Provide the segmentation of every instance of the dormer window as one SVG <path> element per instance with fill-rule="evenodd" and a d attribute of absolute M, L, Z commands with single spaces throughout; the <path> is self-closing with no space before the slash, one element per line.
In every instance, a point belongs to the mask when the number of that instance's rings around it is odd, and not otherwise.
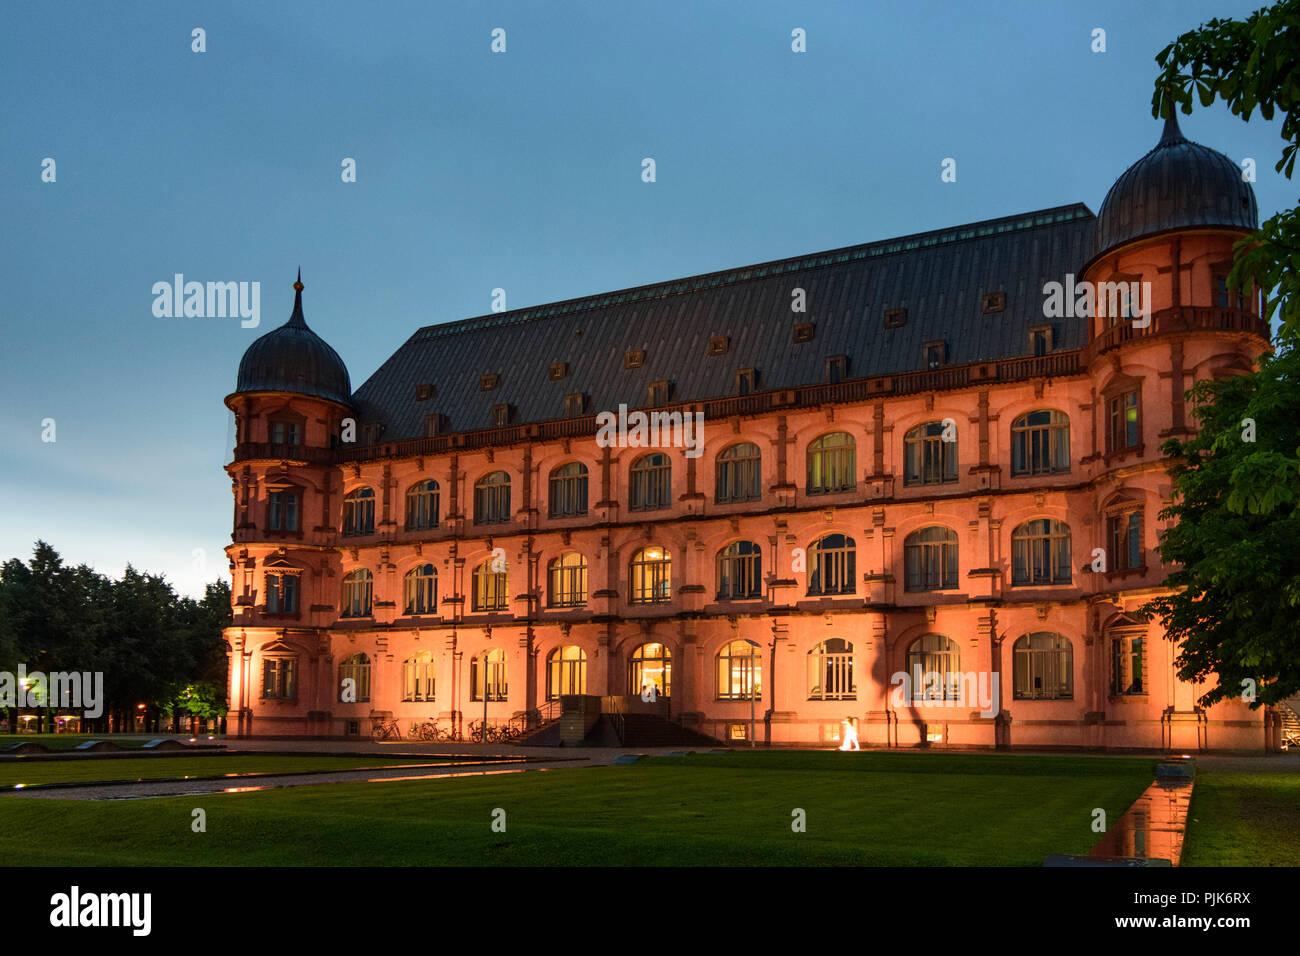
<path fill-rule="evenodd" d="M 925 369 L 936 369 L 946 364 L 946 343 L 942 341 L 932 341 L 923 344 L 923 360 Z"/>
<path fill-rule="evenodd" d="M 497 373 L 488 373 L 480 375 L 479 387 L 481 391 L 487 391 L 496 389 L 499 385 L 500 377 Z"/>
<path fill-rule="evenodd" d="M 906 308 L 885 309 L 883 313 L 884 328 L 900 328 L 906 324 L 907 316 L 907 312 Z"/>
<path fill-rule="evenodd" d="M 564 362 L 554 362 L 550 364 L 548 372 L 548 380 L 555 381 L 561 380 L 567 377 L 569 372 L 568 363 Z"/>
<path fill-rule="evenodd" d="M 729 350 L 729 336 L 715 336 L 710 338 L 708 346 L 708 355 L 715 356 L 726 354 Z"/>
<path fill-rule="evenodd" d="M 982 313 L 987 315 L 1001 312 L 1005 310 L 1006 304 L 1006 293 L 1002 291 L 998 291 L 984 294 L 981 299 Z"/>
<path fill-rule="evenodd" d="M 625 368 L 630 369 L 639 368 L 643 366 L 645 359 L 646 353 L 644 349 L 628 350 L 625 354 Z"/>
<path fill-rule="evenodd" d="M 416 389 L 416 401 L 425 401 L 430 399 L 436 395 L 436 388 L 431 384 L 417 384 Z"/>
<path fill-rule="evenodd" d="M 511 416 L 511 406 L 508 404 L 497 404 L 492 407 L 491 420 L 493 427 L 504 427 L 510 424 Z"/>
<path fill-rule="evenodd" d="M 652 406 L 666 405 L 669 400 L 670 390 L 670 383 L 666 381 L 657 381 L 650 384 L 648 392 L 648 404 Z"/>
<path fill-rule="evenodd" d="M 1037 357 L 1044 356 L 1052 350 L 1053 340 L 1052 330 L 1050 326 L 1036 327 L 1029 330 L 1031 354 Z"/>
<path fill-rule="evenodd" d="M 847 375 L 847 356 L 843 355 L 826 356 L 824 370 L 824 379 L 827 384 L 834 384 L 843 381 Z"/>
<path fill-rule="evenodd" d="M 755 390 L 756 382 L 756 374 L 754 368 L 743 368 L 737 370 L 735 374 L 735 393 L 738 395 L 749 395 Z"/>
<path fill-rule="evenodd" d="M 586 398 L 585 393 L 571 393 L 565 396 L 565 417 L 572 418 L 581 416 L 585 410 Z"/>

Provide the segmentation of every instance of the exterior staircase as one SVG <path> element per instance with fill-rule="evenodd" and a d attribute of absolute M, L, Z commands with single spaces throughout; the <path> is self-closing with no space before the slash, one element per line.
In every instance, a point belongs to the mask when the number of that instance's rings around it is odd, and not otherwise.
<path fill-rule="evenodd" d="M 1278 702 L 1278 709 L 1281 719 L 1281 745 L 1283 750 L 1288 750 L 1292 748 L 1300 749 L 1300 694 Z"/>
<path fill-rule="evenodd" d="M 603 738 L 608 741 L 610 735 L 602 732 L 607 729 L 614 730 L 612 745 L 631 747 L 683 747 L 718 748 L 727 746 L 722 741 L 690 729 L 672 720 L 653 714 L 628 713 L 615 715 L 604 715 L 588 739 L 594 741 Z"/>

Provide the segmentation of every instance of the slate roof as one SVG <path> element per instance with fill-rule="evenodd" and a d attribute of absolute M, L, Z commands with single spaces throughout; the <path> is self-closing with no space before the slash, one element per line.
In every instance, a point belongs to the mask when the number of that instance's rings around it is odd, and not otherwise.
<path fill-rule="evenodd" d="M 307 326 L 303 315 L 301 270 L 295 283 L 295 300 L 290 319 L 283 325 L 259 337 L 245 351 L 238 370 L 236 392 L 287 391 L 324 398 L 346 405 L 350 402 L 351 386 L 347 368 L 337 352 Z"/>
<path fill-rule="evenodd" d="M 1252 186 L 1242 178 L 1242 170 L 1226 155 L 1186 139 L 1179 127 L 1175 112 L 1170 114 L 1158 144 L 1121 175 L 1106 195 L 1098 214 L 1095 251 L 1100 255 L 1131 240 L 1178 228 L 1201 226 L 1225 226 L 1254 232 L 1258 224 L 1257 202 Z"/>
<path fill-rule="evenodd" d="M 1055 350 L 1078 349 L 1087 343 L 1084 320 L 1043 318 L 1043 285 L 1079 272 L 1092 253 L 1096 218 L 1085 205 L 1066 206 L 550 304 L 421 328 L 353 394 L 361 424 L 383 423 L 382 442 L 425 437 L 425 415 L 442 414 L 447 432 L 491 428 L 493 405 L 512 405 L 511 425 L 565 418 L 565 394 L 586 393 L 585 413 L 647 406 L 651 382 L 672 381 L 668 404 L 734 396 L 736 369 L 757 369 L 756 392 L 824 383 L 827 356 L 847 355 L 847 379 L 924 369 L 923 342 L 944 341 L 948 366 L 1030 355 L 1029 327 L 1053 323 Z M 984 315 L 982 296 L 999 290 L 1006 294 L 1006 310 Z M 801 321 L 815 323 L 814 340 L 796 345 L 792 328 Z M 885 328 L 883 312 L 906 308 L 906 322 L 901 328 Z M 711 337 L 729 337 L 727 354 L 708 355 Z M 805 289 L 807 312 L 791 312 L 793 289 Z M 568 363 L 568 377 L 549 381 L 548 370 L 552 362 Z M 643 366 L 625 369 L 625 353 L 645 349 Z M 480 375 L 499 375 L 496 389 L 480 390 Z M 417 401 L 418 384 L 436 387 L 434 397 Z"/>

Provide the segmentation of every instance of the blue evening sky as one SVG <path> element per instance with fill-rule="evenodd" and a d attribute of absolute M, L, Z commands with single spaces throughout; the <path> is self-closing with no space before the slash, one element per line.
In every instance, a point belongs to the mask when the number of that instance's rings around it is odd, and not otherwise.
<path fill-rule="evenodd" d="M 295 268 L 303 266 L 306 319 L 347 361 L 355 389 L 419 326 L 489 313 L 491 289 L 502 286 L 513 308 L 1080 201 L 1096 211 L 1113 179 L 1157 141 L 1161 125 L 1149 116 L 1156 51 L 1213 16 L 1246 16 L 1261 0 L 1171 0 L 1167 2 L 762 2 L 758 0 L 354 3 L 14 3 L 0 6 L 0 316 L 4 333 L 0 359 L 0 558 L 27 557 L 40 537 L 66 557 L 117 576 L 127 563 L 165 575 L 185 594 L 223 575 L 233 509 L 226 464 L 233 438 L 225 397 L 247 344 L 289 317 Z M 1256 157 L 1261 218 L 1295 202 L 1294 188 L 1271 169 L 1282 148 L 1277 123 L 1241 123 L 1219 104 L 1181 119 L 1185 134 L 1234 158 Z M 154 318 L 152 285 L 180 273 L 193 280 L 261 282 L 261 327 L 245 330 L 235 318 Z M 957 183 L 939 181 L 944 157 L 957 159 Z M 1090 52 L 1092 28 L 1106 29 L 1107 53 Z M 207 53 L 191 52 L 192 28 L 206 29 Z M 641 182 L 642 158 L 656 159 L 657 183 Z M 343 158 L 357 160 L 357 183 L 340 181 Z M 791 52 L 793 28 L 807 30 L 807 53 Z M 491 30 L 506 30 L 506 53 L 491 53 Z M 56 160 L 56 183 L 40 181 L 44 158 Z M 44 418 L 56 420 L 57 442 L 41 442 Z"/>

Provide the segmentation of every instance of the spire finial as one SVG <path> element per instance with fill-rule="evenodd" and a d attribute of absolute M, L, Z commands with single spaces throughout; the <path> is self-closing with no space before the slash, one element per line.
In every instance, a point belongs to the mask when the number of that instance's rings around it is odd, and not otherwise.
<path fill-rule="evenodd" d="M 295 292 L 295 298 L 293 310 L 288 325 L 306 327 L 305 321 L 302 310 L 302 292 L 305 287 L 301 281 L 301 269 L 299 266 L 297 279 L 293 285 Z"/>
<path fill-rule="evenodd" d="M 1170 112 L 1166 119 L 1162 135 L 1157 145 L 1168 145 L 1186 140 L 1178 125 L 1177 114 L 1177 103 L 1167 95 L 1166 100 Z"/>

